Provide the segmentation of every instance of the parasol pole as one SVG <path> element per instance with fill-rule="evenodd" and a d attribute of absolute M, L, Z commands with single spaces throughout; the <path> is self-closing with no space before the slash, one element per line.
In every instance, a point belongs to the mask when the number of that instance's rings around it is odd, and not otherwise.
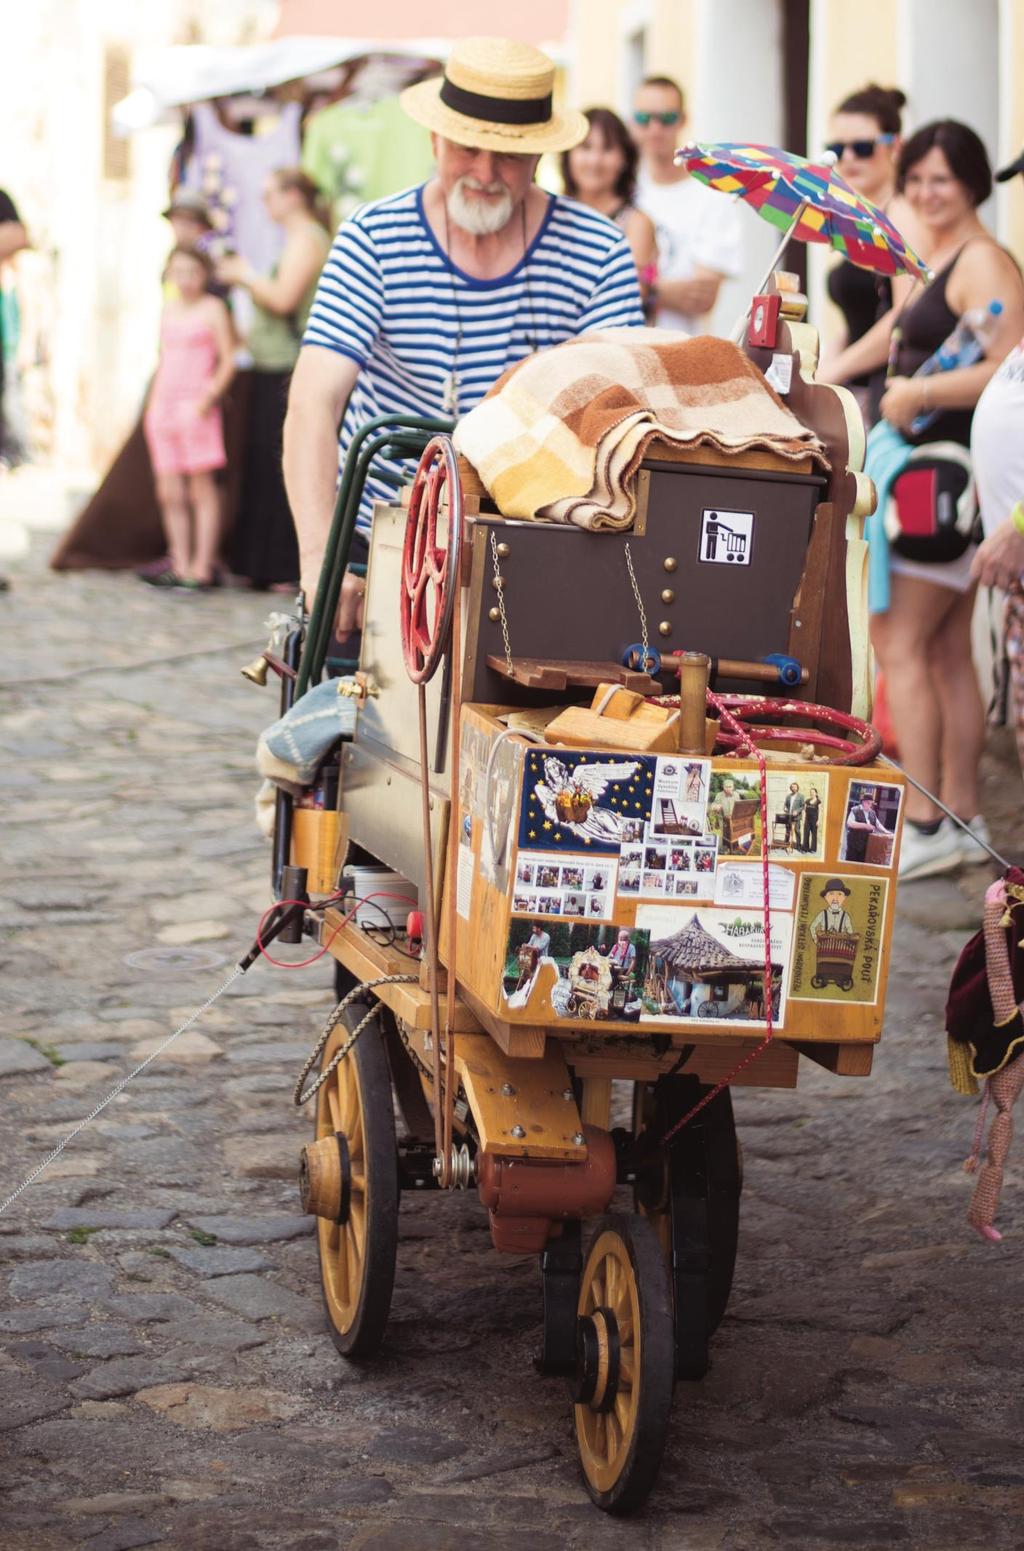
<path fill-rule="evenodd" d="M 790 223 L 773 253 L 766 271 L 761 281 L 754 289 L 752 297 L 762 293 L 767 285 L 806 208 L 807 201 L 803 199 L 796 209 Z M 729 336 L 733 343 L 742 344 L 752 305 L 752 299 L 741 314 Z"/>

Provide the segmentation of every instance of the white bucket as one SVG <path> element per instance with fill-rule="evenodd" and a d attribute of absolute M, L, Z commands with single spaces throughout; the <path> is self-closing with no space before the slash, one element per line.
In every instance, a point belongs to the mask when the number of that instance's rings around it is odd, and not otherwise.
<path fill-rule="evenodd" d="M 354 901 L 368 901 L 357 906 L 353 920 L 359 927 L 383 929 L 389 921 L 396 930 L 405 931 L 408 913 L 418 908 L 418 892 L 416 886 L 400 874 L 378 864 L 345 868 L 342 874 L 342 888 L 354 895 Z"/>

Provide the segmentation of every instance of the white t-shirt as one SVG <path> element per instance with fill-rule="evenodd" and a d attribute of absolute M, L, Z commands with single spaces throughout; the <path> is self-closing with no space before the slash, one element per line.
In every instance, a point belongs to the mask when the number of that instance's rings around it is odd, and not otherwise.
<path fill-rule="evenodd" d="M 1018 501 L 1024 500 L 1024 344 L 1023 340 L 1006 358 L 984 390 L 974 411 L 971 433 L 971 454 L 983 525 L 987 536 L 1004 522 Z"/>
<path fill-rule="evenodd" d="M 691 278 L 698 267 L 709 268 L 731 278 L 742 270 L 743 252 L 740 217 L 732 198 L 709 188 L 691 175 L 672 183 L 655 183 L 642 171 L 637 184 L 636 203 L 654 222 L 657 237 L 659 278 L 667 280 L 685 280 Z M 705 320 L 702 316 L 684 314 L 659 306 L 657 321 L 659 327 L 682 329 L 691 334 L 702 332 Z"/>

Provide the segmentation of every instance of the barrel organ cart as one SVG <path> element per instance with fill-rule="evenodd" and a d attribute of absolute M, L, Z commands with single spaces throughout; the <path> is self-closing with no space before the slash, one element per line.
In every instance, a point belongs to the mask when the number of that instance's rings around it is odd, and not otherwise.
<path fill-rule="evenodd" d="M 861 714 L 866 673 L 855 574 L 860 519 L 869 508 L 860 417 L 847 393 L 813 382 L 817 336 L 791 319 L 775 345 L 792 363 L 789 407 L 825 444 L 828 469 L 752 450 L 736 456 L 655 446 L 639 471 L 637 520 L 626 534 L 502 519 L 434 423 L 379 421 L 364 429 L 346 467 L 316 605 L 304 640 L 294 632 L 286 697 L 320 681 L 363 477 L 377 453 L 424 453 L 414 486 L 376 509 L 368 565 L 356 735 L 338 747 L 338 806 L 293 825 L 290 799 L 279 797 L 275 851 L 278 893 L 285 863 L 306 868 L 313 902 L 336 891 L 343 854 L 386 865 L 416 885 L 426 926 L 423 958 L 359 928 L 342 898 L 305 918 L 358 991 L 323 1049 L 323 1070 L 344 1050 L 316 1098 L 316 1136 L 301 1161 L 304 1205 L 317 1216 L 323 1297 L 334 1343 L 347 1358 L 370 1358 L 383 1341 L 394 1276 L 401 1186 L 477 1190 L 497 1250 L 539 1256 L 543 1314 L 538 1368 L 568 1377 L 583 1481 L 600 1508 L 623 1513 L 642 1502 L 658 1474 L 675 1378 L 700 1378 L 731 1291 L 742 1177 L 727 1076 L 737 1084 L 792 1089 L 806 1060 L 843 1077 L 867 1077 L 881 1032 L 898 847 L 880 864 L 840 861 L 851 780 L 900 785 Z M 816 852 L 765 862 L 771 822 L 791 781 L 814 784 L 821 799 Z M 698 565 L 700 513 L 713 506 L 755 514 L 751 563 Z M 813 929 L 827 884 L 839 885 L 855 935 L 824 958 Z M 612 1081 L 633 1083 L 632 1126 L 610 1127 Z M 637 592 L 661 652 L 628 653 L 640 635 Z M 536 924 L 549 940 L 543 953 L 524 948 Z M 719 704 L 705 702 L 709 660 Z M 770 888 L 771 930 L 765 934 L 764 889 Z M 763 369 L 773 352 L 747 347 Z M 737 717 L 756 747 L 729 730 Z"/>

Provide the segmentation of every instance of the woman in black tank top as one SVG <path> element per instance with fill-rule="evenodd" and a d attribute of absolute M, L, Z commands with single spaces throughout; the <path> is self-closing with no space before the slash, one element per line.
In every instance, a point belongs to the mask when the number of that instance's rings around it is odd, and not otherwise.
<path fill-rule="evenodd" d="M 837 157 L 836 170 L 854 190 L 885 210 L 895 193 L 896 167 L 900 149 L 901 111 L 906 99 L 901 91 L 872 84 L 844 99 L 832 117 L 827 149 Z M 892 306 L 891 280 L 842 259 L 830 268 L 826 282 L 829 296 L 843 315 L 843 333 L 829 344 L 831 357 L 863 337 Z M 881 367 L 874 372 L 860 372 L 846 379 L 869 422 L 875 420 L 885 374 Z"/>
<path fill-rule="evenodd" d="M 976 212 L 991 191 L 991 173 L 984 147 L 972 130 L 953 120 L 924 125 L 903 147 L 897 184 L 926 230 L 936 278 L 902 312 L 895 370 L 881 401 L 881 415 L 914 445 L 951 440 L 969 446 L 972 411 L 989 377 L 1024 330 L 1024 284 L 1015 263 L 988 234 Z M 872 640 L 885 680 L 900 754 L 907 771 L 985 839 L 987 833 L 978 810 L 977 771 L 984 740 L 984 714 L 970 650 L 974 589 L 969 581 L 969 555 L 945 564 L 919 564 L 893 557 L 889 610 L 872 616 Z M 908 787 L 899 876 L 904 879 L 951 871 L 963 862 L 987 861 L 986 853 L 946 817 L 932 799 Z M 997 300 L 1004 305 L 989 357 L 972 366 L 926 377 L 914 375 L 950 334 L 964 313 Z M 935 420 L 918 436 L 910 431 L 911 422 L 922 412 L 938 410 Z"/>

